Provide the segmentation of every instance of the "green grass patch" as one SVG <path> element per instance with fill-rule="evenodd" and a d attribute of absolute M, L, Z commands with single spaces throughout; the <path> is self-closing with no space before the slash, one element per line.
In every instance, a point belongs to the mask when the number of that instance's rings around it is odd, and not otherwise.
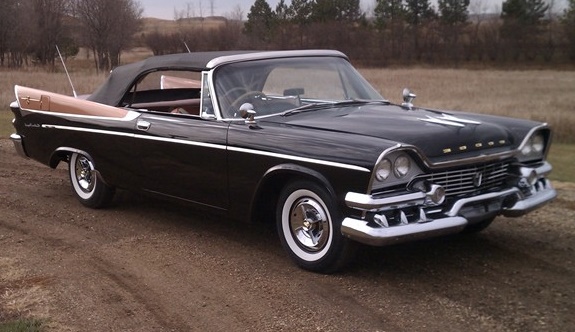
<path fill-rule="evenodd" d="M 13 113 L 9 110 L 0 110 L 0 138 L 9 138 L 10 134 L 14 133 L 14 128 L 12 125 Z"/>
<path fill-rule="evenodd" d="M 550 175 L 550 179 L 559 181 L 568 182 L 575 182 L 575 144 L 557 144 L 553 143 L 551 147 L 548 158 L 553 167 L 553 171 Z"/>
<path fill-rule="evenodd" d="M 9 322 L 0 323 L 0 332 L 41 332 L 45 330 L 41 321 L 34 319 L 22 319 Z"/>

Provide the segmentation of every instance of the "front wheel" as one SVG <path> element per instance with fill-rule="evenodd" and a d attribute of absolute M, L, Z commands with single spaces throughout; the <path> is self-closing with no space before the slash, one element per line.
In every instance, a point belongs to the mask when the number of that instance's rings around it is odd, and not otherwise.
<path fill-rule="evenodd" d="M 277 211 L 277 229 L 283 246 L 297 265 L 307 270 L 325 273 L 334 272 L 343 267 L 352 258 L 355 251 L 356 244 L 342 235 L 340 230 L 342 219 L 331 197 L 325 189 L 313 182 L 299 181 L 288 184 L 280 194 Z"/>
<path fill-rule="evenodd" d="M 111 200 L 114 194 L 114 189 L 103 182 L 95 168 L 92 160 L 88 157 L 82 154 L 77 153 L 73 153 L 70 158 L 69 163 L 69 173 L 73 191 L 75 195 L 82 204 L 88 207 L 95 208 L 105 207 Z"/>

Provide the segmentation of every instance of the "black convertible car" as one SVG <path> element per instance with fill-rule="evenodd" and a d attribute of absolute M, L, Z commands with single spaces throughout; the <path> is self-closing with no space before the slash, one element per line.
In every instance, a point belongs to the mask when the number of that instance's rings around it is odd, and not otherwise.
<path fill-rule="evenodd" d="M 380 246 L 457 232 L 476 232 L 485 228 L 499 215 L 518 217 L 553 199 L 557 195 L 547 178 L 552 166 L 545 160 L 551 139 L 551 131 L 545 123 L 476 114 L 419 108 L 412 104 L 413 94 L 405 89 L 403 105 L 395 105 L 386 100 L 354 69 L 345 55 L 336 51 L 308 50 L 302 51 L 188 53 L 154 57 L 116 68 L 98 90 L 84 98 L 76 98 L 19 86 L 15 87 L 17 101 L 11 104 L 16 132 L 10 137 L 19 153 L 54 168 L 61 162 L 67 162 L 73 191 L 81 203 L 94 209 L 109 204 L 116 188 L 141 191 L 226 213 L 232 218 L 276 223 L 282 244 L 298 266 L 314 271 L 329 272 L 339 269 L 352 258 L 357 243 Z"/>

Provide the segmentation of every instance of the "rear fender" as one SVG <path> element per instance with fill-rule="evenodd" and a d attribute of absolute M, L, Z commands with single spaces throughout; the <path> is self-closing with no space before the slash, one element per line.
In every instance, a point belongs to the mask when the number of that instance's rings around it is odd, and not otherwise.
<path fill-rule="evenodd" d="M 94 160 L 89 153 L 85 152 L 85 151 L 69 147 L 60 147 L 53 152 L 51 156 L 49 166 L 52 168 L 56 168 L 61 161 L 63 161 L 68 162 L 71 154 L 76 153 L 84 155 L 94 162 Z"/>

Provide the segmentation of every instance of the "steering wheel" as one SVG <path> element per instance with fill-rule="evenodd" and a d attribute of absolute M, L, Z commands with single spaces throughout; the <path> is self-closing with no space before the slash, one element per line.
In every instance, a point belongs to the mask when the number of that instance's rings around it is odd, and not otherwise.
<path fill-rule="evenodd" d="M 223 98 L 230 102 L 231 105 L 231 99 L 236 100 L 237 98 L 232 97 L 235 95 L 241 95 L 245 94 L 248 90 L 245 87 L 241 86 L 239 87 L 235 87 L 227 91 L 223 94 Z"/>

